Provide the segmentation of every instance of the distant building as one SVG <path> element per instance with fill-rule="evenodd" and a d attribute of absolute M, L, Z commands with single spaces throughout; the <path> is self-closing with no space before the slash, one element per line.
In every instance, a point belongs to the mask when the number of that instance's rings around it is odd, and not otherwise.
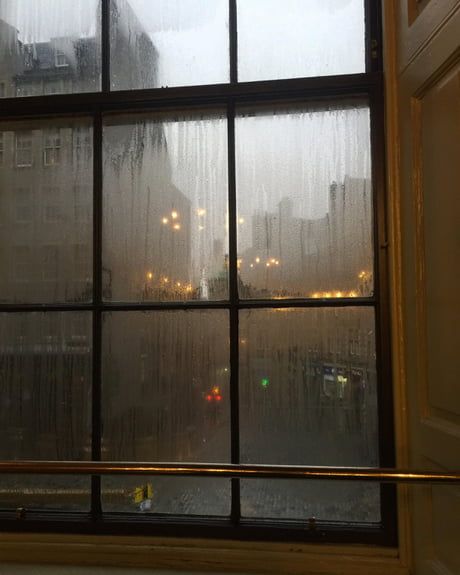
<path fill-rule="evenodd" d="M 327 297 L 338 297 L 366 295 L 365 288 L 371 289 L 372 251 L 372 229 L 370 180 L 351 178 L 347 176 L 342 184 L 332 183 L 329 188 L 328 211 L 322 218 L 306 219 L 295 214 L 292 200 L 288 198 L 281 199 L 276 212 L 255 213 L 252 218 L 252 245 L 242 253 L 239 268 L 240 278 L 253 297 L 271 296 L 294 297 L 319 297 L 323 294 Z M 364 286 L 364 273 L 368 285 Z"/>
<path fill-rule="evenodd" d="M 92 124 L 87 118 L 39 120 L 0 127 L 0 301 L 4 303 L 29 303 L 90 302 L 92 297 L 93 161 Z M 103 294 L 105 298 L 139 300 L 189 298 L 193 295 L 187 288 L 191 276 L 190 231 L 190 202 L 172 182 L 166 138 L 161 123 L 149 122 L 140 117 L 106 131 L 104 142 L 104 195 L 111 198 L 104 222 L 104 256 L 111 264 L 103 267 Z M 3 316 L 0 326 L 0 423 L 0 433 L 4 439 L 1 457 L 41 457 L 69 459 L 82 457 L 81 446 L 86 441 L 88 446 L 91 417 L 91 314 L 68 312 Z M 61 37 L 31 44 L 22 43 L 15 28 L 0 20 L 0 97 L 22 97 L 46 94 L 96 91 L 100 90 L 100 39 Z M 114 48 L 119 55 L 112 64 L 114 88 L 149 85 L 156 70 L 157 51 L 145 33 L 137 33 L 141 56 L 129 53 L 126 35 L 142 27 L 126 1 L 114 3 Z M 128 404 L 119 396 L 109 403 L 114 415 L 120 408 L 123 414 L 139 399 L 130 387 Z M 126 197 L 138 215 L 146 220 L 145 227 L 127 220 Z M 161 220 L 177 212 L 178 222 L 166 229 Z M 159 291 L 153 288 L 152 275 L 168 279 Z M 115 373 L 127 367 L 123 356 L 119 366 L 114 364 Z M 69 432 L 55 437 L 55 424 Z M 162 257 L 166 269 L 152 268 Z M 114 346 L 123 345 L 121 341 L 115 333 Z M 123 9 L 123 18 L 117 18 L 118 9 Z M 120 348 L 130 356 L 132 350 Z"/>

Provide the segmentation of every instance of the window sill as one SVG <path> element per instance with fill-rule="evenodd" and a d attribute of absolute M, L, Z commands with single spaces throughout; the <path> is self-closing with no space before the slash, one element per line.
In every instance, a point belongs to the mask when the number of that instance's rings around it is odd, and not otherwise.
<path fill-rule="evenodd" d="M 358 545 L 347 546 L 249 542 L 162 538 L 27 534 L 5 534 L 0 535 L 0 557 L 4 563 L 75 565 L 86 566 L 110 566 L 184 570 L 254 573 L 289 573 L 303 575 L 409 575 L 409 570 L 401 560 L 397 549 Z"/>

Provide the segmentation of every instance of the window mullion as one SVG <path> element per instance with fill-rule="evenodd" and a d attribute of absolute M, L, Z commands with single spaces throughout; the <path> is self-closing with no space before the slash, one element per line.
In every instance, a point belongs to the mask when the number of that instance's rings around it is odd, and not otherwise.
<path fill-rule="evenodd" d="M 110 0 L 102 0 L 101 5 L 101 62 L 102 66 L 101 69 L 101 84 L 102 92 L 110 92 L 110 7 Z"/>
<path fill-rule="evenodd" d="M 102 142 L 103 134 L 102 115 L 98 114 L 94 117 L 93 132 L 93 269 L 93 294 L 92 369 L 92 461 L 101 460 L 101 375 L 102 325 L 102 193 L 103 185 L 102 162 Z M 101 502 L 101 476 L 92 476 L 91 501 L 91 510 L 93 518 L 100 516 L 102 511 Z"/>
<path fill-rule="evenodd" d="M 237 0 L 229 0 L 229 34 L 230 80 L 230 84 L 236 84 L 238 81 L 238 56 L 237 33 Z"/>
<path fill-rule="evenodd" d="M 239 330 L 238 323 L 239 319 L 238 298 L 237 242 L 237 221 L 236 188 L 235 139 L 235 105 L 233 101 L 228 103 L 227 115 L 228 143 L 228 218 L 229 240 L 229 258 L 228 262 L 229 270 L 230 314 L 230 358 L 231 374 L 230 378 L 231 428 L 231 462 L 237 465 L 240 461 L 239 428 Z M 234 523 L 238 523 L 240 519 L 240 480 L 235 477 L 232 481 L 232 499 L 231 516 Z"/>

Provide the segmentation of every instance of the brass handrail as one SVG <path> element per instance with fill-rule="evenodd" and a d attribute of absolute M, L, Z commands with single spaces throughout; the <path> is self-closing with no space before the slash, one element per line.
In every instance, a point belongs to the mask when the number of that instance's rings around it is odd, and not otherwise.
<path fill-rule="evenodd" d="M 235 478 L 304 479 L 383 482 L 388 483 L 447 483 L 451 484 L 460 483 L 460 472 L 456 471 L 441 472 L 404 470 L 389 468 L 347 467 L 329 467 L 247 464 L 165 463 L 130 462 L 64 461 L 19 461 L 0 461 L 0 474 L 54 474 L 77 475 L 152 475 L 205 476 Z"/>

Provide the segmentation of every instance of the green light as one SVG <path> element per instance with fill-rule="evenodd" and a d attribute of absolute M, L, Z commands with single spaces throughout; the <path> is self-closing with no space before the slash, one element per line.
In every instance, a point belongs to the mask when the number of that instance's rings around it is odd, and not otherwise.
<path fill-rule="evenodd" d="M 269 382 L 270 383 L 268 378 L 262 378 L 261 383 L 262 387 L 264 387 L 265 388 L 269 386 Z"/>

